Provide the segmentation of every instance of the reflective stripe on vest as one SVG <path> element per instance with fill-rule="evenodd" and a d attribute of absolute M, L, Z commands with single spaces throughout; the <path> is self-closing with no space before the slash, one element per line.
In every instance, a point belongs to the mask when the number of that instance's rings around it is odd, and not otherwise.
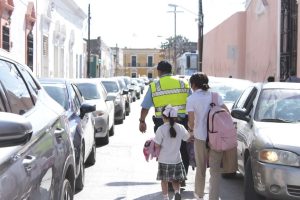
<path fill-rule="evenodd" d="M 160 78 L 158 81 L 151 83 L 150 87 L 151 87 L 152 96 L 153 102 L 155 109 L 155 113 L 156 117 L 160 117 L 161 115 L 161 111 L 163 107 L 169 104 L 178 108 L 178 113 L 183 114 L 187 113 L 186 112 L 186 100 L 188 96 L 189 90 L 189 85 L 182 80 L 175 78 L 171 76 L 167 76 Z M 163 86 L 160 86 L 162 82 Z"/>

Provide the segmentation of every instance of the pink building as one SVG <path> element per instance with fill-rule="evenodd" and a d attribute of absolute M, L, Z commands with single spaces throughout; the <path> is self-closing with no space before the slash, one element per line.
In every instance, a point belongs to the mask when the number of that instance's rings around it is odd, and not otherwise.
<path fill-rule="evenodd" d="M 221 24 L 211 31 L 204 35 L 203 54 L 203 71 L 209 75 L 216 76 L 222 76 L 227 77 L 230 75 L 234 77 L 248 79 L 254 81 L 266 81 L 269 76 L 274 76 L 277 81 L 286 79 L 292 71 L 296 71 L 299 77 L 300 73 L 300 59 L 296 58 L 300 56 L 298 49 L 300 45 L 297 39 L 299 33 L 297 29 L 299 23 L 298 8 L 297 0 L 248 0 L 246 3 L 246 11 L 236 13 L 230 17 Z"/>

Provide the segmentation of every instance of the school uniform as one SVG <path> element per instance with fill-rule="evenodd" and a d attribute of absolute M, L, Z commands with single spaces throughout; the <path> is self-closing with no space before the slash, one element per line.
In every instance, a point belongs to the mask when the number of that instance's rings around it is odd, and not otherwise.
<path fill-rule="evenodd" d="M 158 158 L 158 167 L 157 180 L 170 181 L 174 180 L 178 181 L 182 181 L 186 180 L 186 174 L 184 166 L 182 162 L 182 159 L 180 151 L 181 141 L 187 141 L 190 137 L 187 131 L 184 126 L 178 123 L 174 123 L 174 128 L 176 132 L 176 137 L 172 138 L 170 135 L 170 126 L 169 122 L 166 122 L 158 128 L 155 135 L 154 141 L 161 146 L 160 151 Z"/>

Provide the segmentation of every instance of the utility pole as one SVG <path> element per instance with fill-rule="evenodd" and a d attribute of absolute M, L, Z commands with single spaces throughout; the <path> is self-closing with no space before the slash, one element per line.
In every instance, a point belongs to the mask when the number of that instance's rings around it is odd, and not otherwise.
<path fill-rule="evenodd" d="M 202 72 L 202 64 L 203 48 L 203 17 L 202 4 L 202 0 L 199 0 L 199 5 L 198 22 L 198 64 L 197 68 L 198 66 L 198 71 L 201 72 Z"/>
<path fill-rule="evenodd" d="M 88 34 L 87 49 L 88 53 L 87 66 L 87 78 L 91 77 L 90 76 L 90 55 L 91 57 L 90 52 L 91 52 L 90 47 L 90 18 L 91 20 L 90 13 L 90 4 L 88 4 Z"/>
<path fill-rule="evenodd" d="M 174 11 L 169 11 L 174 13 L 174 40 L 173 44 L 174 52 L 173 62 L 174 64 L 175 74 L 177 74 L 177 55 L 176 48 L 177 44 L 176 39 L 177 36 L 176 31 L 176 16 L 177 12 L 184 12 L 182 11 L 177 11 L 177 9 L 178 5 L 174 4 L 169 4 L 167 5 L 174 8 Z"/>

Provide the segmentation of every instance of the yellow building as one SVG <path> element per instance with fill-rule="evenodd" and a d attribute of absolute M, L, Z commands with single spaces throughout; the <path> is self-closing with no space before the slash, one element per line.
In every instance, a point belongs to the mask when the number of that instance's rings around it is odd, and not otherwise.
<path fill-rule="evenodd" d="M 163 60 L 164 58 L 161 54 L 160 49 L 151 49 L 147 48 L 143 49 L 134 49 L 124 48 L 123 51 L 123 65 L 125 69 L 125 75 L 127 76 L 134 77 L 138 77 L 145 76 L 151 79 L 157 77 L 157 74 L 156 67 L 159 61 Z"/>

